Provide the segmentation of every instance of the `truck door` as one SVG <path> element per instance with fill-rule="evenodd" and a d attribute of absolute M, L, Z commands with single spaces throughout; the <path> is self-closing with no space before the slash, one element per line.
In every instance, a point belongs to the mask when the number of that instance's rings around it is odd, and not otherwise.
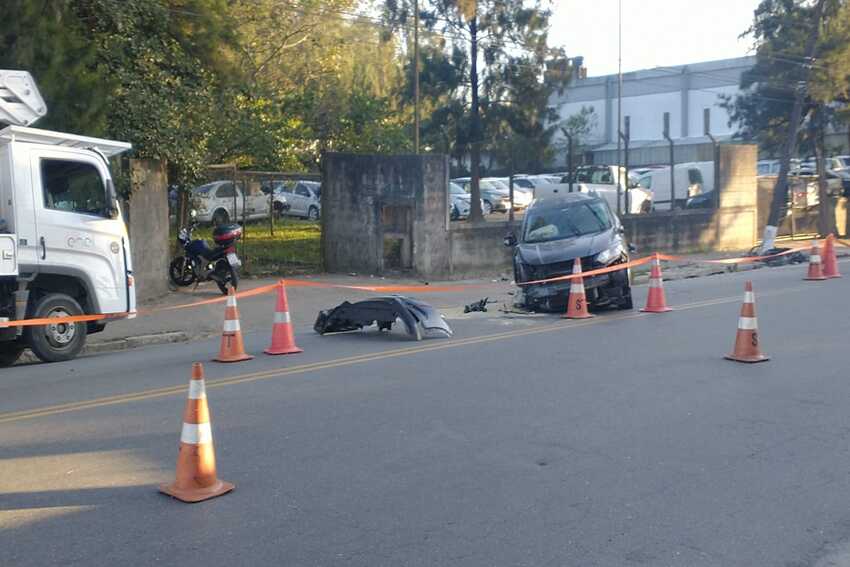
<path fill-rule="evenodd" d="M 77 277 L 86 284 L 88 293 L 96 295 L 91 303 L 103 313 L 120 313 L 133 309 L 127 285 L 127 273 L 129 266 L 127 232 L 120 215 L 115 219 L 109 218 L 106 180 L 108 176 L 106 165 L 99 157 L 74 151 L 52 150 L 33 150 L 31 157 L 31 171 L 36 224 L 38 269 L 40 273 L 52 273 Z"/>

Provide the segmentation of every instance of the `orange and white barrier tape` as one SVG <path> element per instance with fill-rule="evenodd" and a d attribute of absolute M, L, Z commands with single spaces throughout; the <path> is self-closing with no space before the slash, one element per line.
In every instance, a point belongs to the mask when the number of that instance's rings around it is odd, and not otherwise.
<path fill-rule="evenodd" d="M 718 259 L 693 260 L 683 256 L 657 253 L 631 261 L 583 272 L 579 275 L 571 274 L 525 282 L 514 282 L 518 286 L 524 286 L 544 284 L 573 280 L 579 277 L 590 277 L 614 272 L 647 264 L 655 258 L 672 262 L 690 261 L 688 262 L 728 265 L 753 263 L 777 258 L 806 250 L 805 246 L 791 248 L 775 254 Z M 150 315 L 160 312 L 193 308 L 227 302 L 227 295 L 215 298 L 178 305 L 141 310 L 131 313 L 99 314 L 6 321 L 0 321 L 0 328 L 37 326 L 68 323 L 88 322 Z M 420 285 L 394 285 L 372 286 L 338 284 L 294 279 L 285 279 L 285 286 L 290 287 L 305 287 L 345 289 L 356 291 L 379 293 L 430 292 L 451 292 L 492 287 L 492 284 Z M 235 297 L 241 299 L 275 292 L 279 284 L 275 283 L 235 293 Z M 850 248 L 850 242 L 836 239 L 835 244 Z"/>

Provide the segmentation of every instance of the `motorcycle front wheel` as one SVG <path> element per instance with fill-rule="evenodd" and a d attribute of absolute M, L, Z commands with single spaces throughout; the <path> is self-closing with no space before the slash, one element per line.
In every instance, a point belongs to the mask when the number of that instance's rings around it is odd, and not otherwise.
<path fill-rule="evenodd" d="M 227 295 L 229 287 L 232 287 L 236 292 L 239 282 L 238 271 L 225 260 L 221 260 L 216 267 L 216 271 L 218 272 L 219 278 L 215 280 L 222 294 Z"/>
<path fill-rule="evenodd" d="M 180 287 L 185 287 L 190 285 L 195 282 L 196 276 L 191 261 L 184 256 L 177 256 L 171 263 L 169 267 L 169 277 L 173 284 Z"/>

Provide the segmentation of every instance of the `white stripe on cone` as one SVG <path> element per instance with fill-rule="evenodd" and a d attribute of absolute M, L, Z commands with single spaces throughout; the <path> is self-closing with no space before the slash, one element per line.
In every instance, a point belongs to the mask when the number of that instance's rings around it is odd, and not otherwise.
<path fill-rule="evenodd" d="M 738 328 L 740 330 L 757 330 L 757 317 L 739 317 Z"/>
<path fill-rule="evenodd" d="M 274 317 L 274 324 L 287 324 L 291 322 L 291 320 L 289 312 L 275 312 Z"/>
<path fill-rule="evenodd" d="M 236 297 L 232 295 L 227 296 L 226 306 L 229 307 L 235 307 L 237 306 Z"/>
<path fill-rule="evenodd" d="M 584 288 L 583 284 L 573 283 L 570 288 L 570 293 L 582 293 L 584 292 Z"/>
<path fill-rule="evenodd" d="M 818 255 L 811 255 L 810 258 L 810 263 L 820 264 L 821 262 L 821 257 Z"/>
<path fill-rule="evenodd" d="M 198 445 L 201 444 L 207 444 L 212 442 L 212 437 L 211 424 L 207 423 L 197 424 L 183 423 L 181 434 L 181 443 Z"/>
<path fill-rule="evenodd" d="M 188 398 L 195 400 L 202 399 L 206 397 L 205 390 L 205 384 L 203 380 L 190 380 L 189 387 L 189 391 Z"/>
<path fill-rule="evenodd" d="M 224 322 L 223 331 L 226 333 L 231 333 L 240 331 L 240 324 L 238 320 L 225 320 Z"/>
<path fill-rule="evenodd" d="M 649 287 L 652 288 L 662 288 L 662 280 L 659 278 L 654 278 L 649 280 Z"/>
<path fill-rule="evenodd" d="M 745 291 L 744 303 L 751 303 L 749 304 L 755 303 L 754 292 L 749 291 Z"/>

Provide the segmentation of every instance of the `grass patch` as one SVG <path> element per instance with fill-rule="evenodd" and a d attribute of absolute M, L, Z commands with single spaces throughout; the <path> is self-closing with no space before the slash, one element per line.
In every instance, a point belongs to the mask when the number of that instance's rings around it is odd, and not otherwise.
<path fill-rule="evenodd" d="M 270 235 L 268 221 L 246 223 L 242 240 L 236 245 L 243 262 L 243 272 L 252 275 L 287 275 L 305 273 L 315 273 L 321 269 L 321 258 L 320 247 L 321 227 L 319 222 L 287 218 L 275 222 L 275 235 Z M 195 233 L 195 238 L 204 238 L 212 245 L 212 227 L 204 224 Z"/>

